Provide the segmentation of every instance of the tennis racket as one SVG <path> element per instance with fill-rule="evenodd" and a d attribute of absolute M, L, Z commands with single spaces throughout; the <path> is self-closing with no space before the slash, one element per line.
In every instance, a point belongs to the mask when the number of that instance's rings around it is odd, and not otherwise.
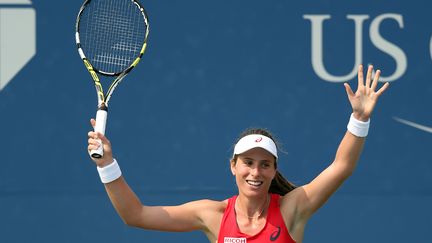
<path fill-rule="evenodd" d="M 78 52 L 93 80 L 96 88 L 98 103 L 98 109 L 96 115 L 96 124 L 94 130 L 103 134 L 105 134 L 108 106 L 111 96 L 118 85 L 125 77 L 139 62 L 146 48 L 149 31 L 149 24 L 148 17 L 144 8 L 137 0 L 86 0 L 81 7 L 76 22 L 76 41 Z M 99 148 L 90 152 L 91 156 L 95 158 L 101 158 L 103 155 L 103 148 L 101 140 Z M 102 84 L 99 75 L 106 77 L 106 79 L 111 80 L 108 90 L 104 93 Z"/>

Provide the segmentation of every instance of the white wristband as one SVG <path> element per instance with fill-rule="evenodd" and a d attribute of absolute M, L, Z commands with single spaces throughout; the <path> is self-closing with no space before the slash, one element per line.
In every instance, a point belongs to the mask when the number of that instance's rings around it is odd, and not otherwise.
<path fill-rule="evenodd" d="M 352 134 L 358 137 L 366 137 L 368 134 L 369 127 L 370 123 L 370 119 L 367 120 L 369 121 L 364 122 L 356 119 L 353 114 L 351 114 L 349 122 L 347 126 L 348 131 Z"/>
<path fill-rule="evenodd" d="M 119 166 L 116 160 L 114 159 L 112 160 L 114 161 L 110 164 L 104 167 L 97 167 L 98 172 L 101 180 L 103 184 L 109 183 L 119 178 L 121 175 L 122 174 Z"/>

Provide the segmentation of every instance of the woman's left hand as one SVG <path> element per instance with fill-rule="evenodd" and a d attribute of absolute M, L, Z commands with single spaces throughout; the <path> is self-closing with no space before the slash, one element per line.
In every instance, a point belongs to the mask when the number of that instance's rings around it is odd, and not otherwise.
<path fill-rule="evenodd" d="M 373 67 L 371 64 L 368 68 L 366 79 L 366 82 L 364 82 L 363 71 L 363 65 L 360 65 L 358 71 L 358 87 L 356 92 L 354 93 L 348 83 L 344 83 L 349 100 L 353 110 L 353 114 L 356 119 L 363 121 L 367 121 L 370 117 L 380 95 L 388 88 L 389 84 L 388 82 L 383 85 L 377 92 L 375 90 L 377 86 L 381 71 L 377 69 L 372 81 L 372 75 Z"/>

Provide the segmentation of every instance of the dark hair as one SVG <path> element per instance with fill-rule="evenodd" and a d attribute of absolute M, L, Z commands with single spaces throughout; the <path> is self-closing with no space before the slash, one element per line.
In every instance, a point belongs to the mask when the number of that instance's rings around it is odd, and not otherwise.
<path fill-rule="evenodd" d="M 285 179 L 283 175 L 278 171 L 276 171 L 276 174 L 274 178 L 271 183 L 269 190 L 270 193 L 274 193 L 283 196 L 289 192 L 296 188 L 296 186 L 292 183 Z M 273 140 L 275 143 L 279 151 L 279 146 L 277 142 L 269 131 L 265 129 L 261 128 L 248 128 L 240 134 L 239 138 L 238 138 L 237 142 L 242 138 L 248 135 L 255 134 L 263 135 Z M 232 157 L 232 162 L 236 163 L 238 156 L 239 155 L 234 155 L 233 159 Z M 275 157 L 275 169 L 277 169 L 277 161 Z"/>

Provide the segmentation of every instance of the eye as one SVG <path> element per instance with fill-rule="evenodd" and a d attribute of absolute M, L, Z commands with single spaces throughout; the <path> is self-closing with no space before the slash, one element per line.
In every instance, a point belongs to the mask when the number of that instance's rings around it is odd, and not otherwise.
<path fill-rule="evenodd" d="M 250 166 L 253 164 L 253 161 L 249 159 L 246 159 L 243 161 L 245 165 Z"/>
<path fill-rule="evenodd" d="M 271 166 L 271 164 L 267 162 L 263 163 L 261 165 L 262 168 L 270 168 Z"/>

